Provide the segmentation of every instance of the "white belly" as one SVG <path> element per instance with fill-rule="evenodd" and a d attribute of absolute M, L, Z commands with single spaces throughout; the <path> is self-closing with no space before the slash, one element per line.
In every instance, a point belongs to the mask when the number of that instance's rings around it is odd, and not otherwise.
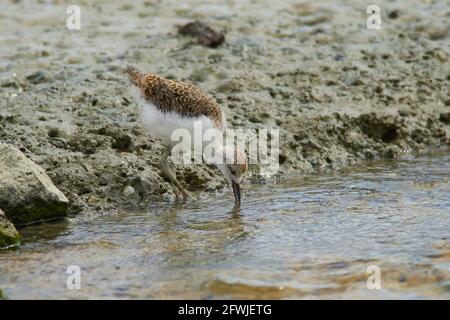
<path fill-rule="evenodd" d="M 140 118 L 144 128 L 148 134 L 161 140 L 165 145 L 173 145 L 179 142 L 177 140 L 172 142 L 172 137 L 178 135 L 182 131 L 174 132 L 178 129 L 187 130 L 191 136 L 192 142 L 194 138 L 194 133 L 197 137 L 200 133 L 202 138 L 204 133 L 208 129 L 214 128 L 214 124 L 208 117 L 204 116 L 196 117 L 198 118 L 183 117 L 176 113 L 172 112 L 161 112 L 156 106 L 142 98 L 137 88 L 132 93 L 138 103 L 140 110 Z M 197 130 L 194 132 L 194 124 Z"/>

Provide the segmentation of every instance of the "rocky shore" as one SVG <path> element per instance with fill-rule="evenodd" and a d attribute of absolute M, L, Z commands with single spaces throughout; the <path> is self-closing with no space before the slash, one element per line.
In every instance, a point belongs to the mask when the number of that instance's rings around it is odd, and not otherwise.
<path fill-rule="evenodd" d="M 383 23 L 381 30 L 367 30 L 365 8 L 358 1 L 302 4 L 291 1 L 280 3 L 215 3 L 193 6 L 175 1 L 123 5 L 122 1 L 87 1 L 82 7 L 82 30 L 68 30 L 65 26 L 65 5 L 57 3 L 49 7 L 31 1 L 7 2 L 0 20 L 0 59 L 0 166 L 0 208 L 16 226 L 82 212 L 107 212 L 118 208 L 144 206 L 154 202 L 174 199 L 172 189 L 156 169 L 163 145 L 146 135 L 139 120 L 137 106 L 128 93 L 126 80 L 120 69 L 130 62 L 149 72 L 195 84 L 213 96 L 223 108 L 231 128 L 280 128 L 280 178 L 295 177 L 374 159 L 399 157 L 407 153 L 423 151 L 430 147 L 448 148 L 450 129 L 449 15 L 438 2 L 427 4 L 414 0 L 407 7 L 395 1 L 381 4 Z M 190 191 L 199 192 L 219 192 L 227 183 L 218 171 L 205 165 L 177 166 L 177 174 Z M 226 34 L 226 42 L 215 48 L 205 48 L 192 38 L 177 34 L 179 26 L 194 20 L 201 20 Z M 5 235 L 9 244 L 17 242 L 17 235 L 4 216 L 0 213 L 0 248 Z M 33 200 L 27 203 L 18 192 L 22 187 Z M 259 179 L 256 167 L 247 183 Z M 17 177 L 31 178 L 31 185 Z M 8 154 L 18 160 L 7 162 Z"/>

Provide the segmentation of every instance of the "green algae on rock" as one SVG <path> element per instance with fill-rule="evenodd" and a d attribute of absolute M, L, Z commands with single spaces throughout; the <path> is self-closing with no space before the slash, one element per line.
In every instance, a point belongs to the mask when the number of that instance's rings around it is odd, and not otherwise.
<path fill-rule="evenodd" d="M 19 234 L 12 223 L 7 219 L 3 211 L 0 208 L 0 250 L 6 248 L 19 245 L 20 241 L 20 236 Z M 2 292 L 0 288 L 0 299 L 2 299 Z"/>
<path fill-rule="evenodd" d="M 16 225 L 24 225 L 41 221 L 51 220 L 60 217 L 66 216 L 69 208 L 69 202 L 63 193 L 56 188 L 43 169 L 25 156 L 20 150 L 9 144 L 0 143 L 0 206 L 4 211 L 9 220 Z"/>

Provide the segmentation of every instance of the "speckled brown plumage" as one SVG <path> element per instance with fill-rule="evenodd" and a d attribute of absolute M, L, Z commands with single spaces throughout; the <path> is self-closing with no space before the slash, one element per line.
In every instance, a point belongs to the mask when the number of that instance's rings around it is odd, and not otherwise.
<path fill-rule="evenodd" d="M 224 121 L 222 112 L 219 106 L 214 99 L 210 97 L 200 89 L 192 85 L 167 79 L 151 74 L 143 74 L 136 68 L 131 66 L 127 66 L 126 71 L 132 83 L 139 88 L 144 98 L 158 108 L 163 112 L 174 112 L 186 117 L 194 117 L 205 116 L 210 118 L 217 128 L 223 129 L 224 125 Z"/>

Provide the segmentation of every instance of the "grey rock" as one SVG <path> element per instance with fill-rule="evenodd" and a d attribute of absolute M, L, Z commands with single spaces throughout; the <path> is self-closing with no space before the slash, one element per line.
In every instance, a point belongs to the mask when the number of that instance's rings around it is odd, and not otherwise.
<path fill-rule="evenodd" d="M 0 208 L 0 250 L 6 248 L 13 246 L 18 245 L 20 241 L 20 237 L 19 234 L 12 223 L 6 218 L 6 216 L 2 210 Z"/>
<path fill-rule="evenodd" d="M 42 71 L 37 71 L 27 76 L 26 79 L 32 83 L 32 84 L 36 84 L 40 83 L 45 82 L 49 79 L 48 78 L 47 74 Z"/>
<path fill-rule="evenodd" d="M 20 150 L 9 144 L 0 143 L 0 206 L 4 211 L 9 220 L 16 225 L 24 225 L 41 221 L 50 220 L 67 215 L 69 206 L 69 201 L 61 191 L 57 189 L 43 169 L 25 156 Z"/>

